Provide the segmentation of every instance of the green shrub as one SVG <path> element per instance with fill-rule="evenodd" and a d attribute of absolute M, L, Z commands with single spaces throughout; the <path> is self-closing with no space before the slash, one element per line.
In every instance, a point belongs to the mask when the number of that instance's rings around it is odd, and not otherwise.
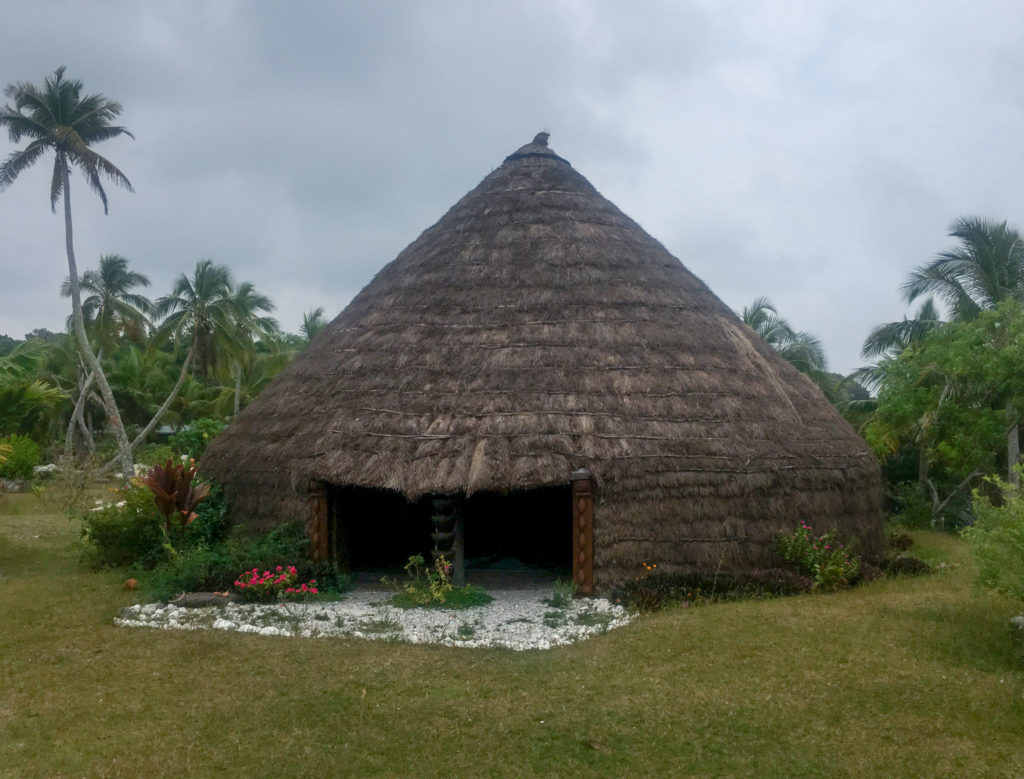
<path fill-rule="evenodd" d="M 196 518 L 186 527 L 186 545 L 199 545 L 212 546 L 226 539 L 230 528 L 229 507 L 222 489 L 217 483 L 211 481 L 211 488 L 205 499 L 195 508 Z"/>
<path fill-rule="evenodd" d="M 709 605 L 720 602 L 787 596 L 810 592 L 814 583 L 811 579 L 789 570 L 777 568 L 744 572 L 667 572 L 652 565 L 644 564 L 645 575 L 616 585 L 609 594 L 612 601 L 639 612 L 655 611 L 669 605 Z"/>
<path fill-rule="evenodd" d="M 218 435 L 226 426 L 226 421 L 214 418 L 200 418 L 189 424 L 188 428 L 172 435 L 168 442 L 179 455 L 186 455 L 198 461 L 212 439 Z"/>
<path fill-rule="evenodd" d="M 135 462 L 141 465 L 150 466 L 164 463 L 170 458 L 174 457 L 174 450 L 172 446 L 168 444 L 148 444 L 137 449 L 134 456 Z"/>
<path fill-rule="evenodd" d="M 563 580 L 561 579 L 556 581 L 553 588 L 553 592 L 551 597 L 543 600 L 544 603 L 555 608 L 559 608 L 563 609 L 572 604 L 578 592 L 579 586 L 573 579 Z"/>
<path fill-rule="evenodd" d="M 424 558 L 420 555 L 412 555 L 404 567 L 409 576 L 408 580 L 400 586 L 400 591 L 391 598 L 390 602 L 399 608 L 436 607 L 460 609 L 487 604 L 494 599 L 481 588 L 472 585 L 457 587 L 451 582 L 451 564 L 442 556 L 436 559 L 433 566 L 426 566 Z"/>
<path fill-rule="evenodd" d="M 799 528 L 791 534 L 782 534 L 776 538 L 776 549 L 780 556 L 799 573 L 814 579 L 816 589 L 831 591 L 854 584 L 860 575 L 860 560 L 845 545 L 839 542 L 834 532 L 830 531 L 818 536 L 813 536 L 811 526 L 802 520 Z"/>
<path fill-rule="evenodd" d="M 970 547 L 978 566 L 978 581 L 983 586 L 1024 602 L 1024 497 L 1019 486 L 993 478 L 989 481 L 998 488 L 1001 494 L 1001 505 L 994 504 L 990 498 L 979 491 L 975 491 L 973 505 L 975 520 L 972 526 L 964 528 L 961 532 Z"/>
<path fill-rule="evenodd" d="M 277 526 L 263 536 L 257 537 L 240 536 L 230 539 L 239 557 L 245 558 L 246 562 L 239 570 L 244 570 L 256 567 L 263 569 L 274 567 L 284 562 L 310 559 L 310 541 L 303 524 L 296 521 Z"/>
<path fill-rule="evenodd" d="M 933 522 L 932 503 L 922 492 L 918 482 L 906 481 L 893 485 L 891 497 L 894 503 L 892 519 L 904 527 L 909 528 L 923 529 L 932 527 Z"/>
<path fill-rule="evenodd" d="M 10 446 L 11 451 L 6 453 L 3 460 L 0 464 L 0 477 L 10 479 L 30 479 L 33 474 L 33 468 L 39 464 L 40 448 L 34 441 L 26 436 L 18 435 L 13 435 L 0 439 L 0 445 Z"/>
<path fill-rule="evenodd" d="M 148 599 L 166 602 L 184 592 L 211 591 L 224 591 L 229 590 L 237 565 L 226 546 L 222 544 L 213 547 L 197 546 L 184 550 L 172 558 L 166 559 L 153 570 L 139 572 L 137 577 L 142 584 L 144 594 Z"/>
<path fill-rule="evenodd" d="M 187 544 L 175 557 L 167 558 L 154 570 L 140 572 L 138 576 L 146 597 L 166 602 L 183 592 L 232 590 L 242 571 L 260 570 L 275 570 L 278 565 L 294 565 L 301 582 L 317 581 L 317 597 L 334 598 L 351 588 L 351 578 L 332 564 L 325 562 L 314 562 L 309 558 L 310 544 L 302 524 L 295 522 L 279 526 L 263 536 L 231 535 L 225 539 L 227 506 L 220 489 L 216 486 L 211 490 L 210 498 L 197 508 L 198 517 L 188 527 Z"/>
<path fill-rule="evenodd" d="M 914 556 L 903 554 L 883 559 L 879 566 L 886 576 L 915 576 L 933 572 L 931 566 L 927 563 Z"/>
<path fill-rule="evenodd" d="M 240 574 L 233 584 L 236 590 L 244 600 L 255 602 L 300 601 L 316 599 L 321 594 L 315 578 L 304 582 L 300 579 L 296 565 L 278 565 L 269 569 L 253 568 Z"/>
<path fill-rule="evenodd" d="M 187 525 L 181 538 L 176 537 L 173 550 L 167 534 L 166 519 L 157 506 L 151 488 L 135 482 L 122 489 L 114 490 L 110 499 L 101 499 L 81 515 L 87 560 L 96 567 L 114 567 L 137 566 L 147 570 L 176 557 L 185 557 L 181 564 L 186 568 L 191 564 L 188 553 L 199 547 L 209 550 L 225 540 L 229 527 L 227 503 L 219 486 L 213 485 L 206 501 L 198 505 L 195 519 Z M 201 550 L 196 558 L 206 560 Z M 225 553 L 219 552 L 214 557 L 221 557 Z"/>
<path fill-rule="evenodd" d="M 135 565 L 150 569 L 167 558 L 163 525 L 164 519 L 157 509 L 151 491 L 144 487 L 132 484 L 123 489 L 115 490 L 112 499 L 99 499 L 94 506 L 82 515 L 82 537 L 86 547 L 86 558 L 95 567 L 121 567 Z"/>
<path fill-rule="evenodd" d="M 912 537 L 904 533 L 893 532 L 889 534 L 889 545 L 898 552 L 906 552 L 914 543 Z"/>

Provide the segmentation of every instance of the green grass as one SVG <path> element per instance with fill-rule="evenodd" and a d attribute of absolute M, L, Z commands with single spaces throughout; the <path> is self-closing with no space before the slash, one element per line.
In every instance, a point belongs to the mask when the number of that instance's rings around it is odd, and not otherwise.
<path fill-rule="evenodd" d="M 965 550 L 957 539 L 920 532 L 913 553 L 962 565 L 935 575 L 877 582 L 853 591 L 664 611 L 574 646 L 545 651 L 470 650 L 345 639 L 305 640 L 220 632 L 182 632 L 114 628 L 112 618 L 130 599 L 117 572 L 90 573 L 78 564 L 77 526 L 28 494 L 0 501 L 0 776 L 143 776 L 164 774 L 253 776 L 320 775 L 495 775 L 1018 776 L 1024 774 L 1024 673 L 1015 666 L 1006 626 L 1015 604 L 973 591 Z"/>

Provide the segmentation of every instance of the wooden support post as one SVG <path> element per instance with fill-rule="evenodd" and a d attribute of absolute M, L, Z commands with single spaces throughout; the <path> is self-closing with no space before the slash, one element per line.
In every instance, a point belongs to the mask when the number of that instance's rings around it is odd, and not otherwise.
<path fill-rule="evenodd" d="M 457 507 L 455 517 L 453 545 L 452 547 L 453 555 L 452 584 L 457 587 L 464 587 L 466 584 L 466 580 L 464 560 L 464 517 L 460 507 Z"/>
<path fill-rule="evenodd" d="M 580 595 L 590 596 L 594 593 L 593 564 L 593 493 L 591 476 L 588 470 L 582 469 L 573 472 L 571 476 L 572 488 L 573 553 L 572 574 Z"/>
<path fill-rule="evenodd" d="M 328 504 L 326 484 L 314 481 L 309 483 L 308 491 L 310 504 L 310 512 L 308 520 L 307 531 L 311 541 L 312 551 L 312 557 L 314 561 L 323 561 L 329 558 L 329 549 Z"/>
<path fill-rule="evenodd" d="M 431 518 L 435 528 L 432 537 L 435 545 L 432 553 L 435 560 L 443 556 L 451 566 L 451 578 L 453 586 L 462 587 L 466 584 L 464 561 L 463 515 L 460 498 L 452 496 L 437 496 L 432 499 L 433 514 Z"/>

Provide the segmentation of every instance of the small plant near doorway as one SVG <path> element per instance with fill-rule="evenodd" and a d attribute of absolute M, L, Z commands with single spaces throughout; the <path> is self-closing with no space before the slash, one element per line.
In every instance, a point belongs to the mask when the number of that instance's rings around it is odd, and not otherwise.
<path fill-rule="evenodd" d="M 404 567 L 410 578 L 404 583 L 399 585 L 386 577 L 381 580 L 386 584 L 399 587 L 399 591 L 390 599 L 393 605 L 404 608 L 426 607 L 459 609 L 491 603 L 492 597 L 480 588 L 470 585 L 455 587 L 451 580 L 451 564 L 442 556 L 438 557 L 433 566 L 427 566 L 422 555 L 412 555 Z"/>
<path fill-rule="evenodd" d="M 570 606 L 573 602 L 577 594 L 579 587 L 577 583 L 571 580 L 559 580 L 554 583 L 552 596 L 543 600 L 543 603 L 557 609 L 564 609 Z"/>

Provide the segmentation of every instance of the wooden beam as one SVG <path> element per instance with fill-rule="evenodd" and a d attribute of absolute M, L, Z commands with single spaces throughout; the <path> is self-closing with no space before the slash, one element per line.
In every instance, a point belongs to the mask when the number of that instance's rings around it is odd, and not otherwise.
<path fill-rule="evenodd" d="M 307 524 L 307 531 L 310 538 L 312 549 L 312 558 L 316 561 L 323 561 L 328 559 L 329 555 L 328 502 L 326 485 L 317 481 L 311 481 L 308 486 L 309 504 L 310 508 Z"/>
<path fill-rule="evenodd" d="M 593 488 L 590 472 L 585 470 L 577 470 L 571 474 L 572 486 L 573 558 L 572 563 L 573 580 L 577 585 L 579 595 L 592 596 L 594 591 L 593 544 Z"/>

